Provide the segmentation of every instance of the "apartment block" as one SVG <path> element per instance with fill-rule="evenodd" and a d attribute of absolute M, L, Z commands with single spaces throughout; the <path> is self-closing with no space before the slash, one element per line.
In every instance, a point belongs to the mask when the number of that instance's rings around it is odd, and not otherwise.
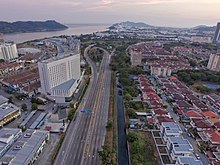
<path fill-rule="evenodd" d="M 18 58 L 18 54 L 16 44 L 10 43 L 2 43 L 4 44 L 0 44 L 0 59 L 2 59 L 8 61 L 12 60 L 13 59 Z"/>
<path fill-rule="evenodd" d="M 207 68 L 213 71 L 215 71 L 219 72 L 220 70 L 220 54 L 219 53 L 217 54 L 211 54 L 210 59 L 209 57 L 209 61 L 207 67 Z"/>
<path fill-rule="evenodd" d="M 80 55 L 79 53 L 77 54 L 61 54 L 53 58 L 39 62 L 38 63 L 38 67 L 40 76 L 40 80 L 41 84 L 40 92 L 50 97 L 56 101 L 56 103 L 64 103 L 70 101 L 71 101 L 73 93 L 76 89 L 78 85 L 80 78 L 81 74 L 80 65 Z"/>

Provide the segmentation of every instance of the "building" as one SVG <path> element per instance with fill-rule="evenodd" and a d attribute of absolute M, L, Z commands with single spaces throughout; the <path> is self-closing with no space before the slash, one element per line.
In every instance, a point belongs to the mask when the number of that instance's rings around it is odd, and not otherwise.
<path fill-rule="evenodd" d="M 10 148 L 0 160 L 0 164 L 20 165 L 29 165 L 34 164 L 34 163 L 37 159 L 42 151 L 46 143 L 49 139 L 49 133 L 48 131 L 32 130 L 28 130 L 24 132 L 24 133 Z"/>
<path fill-rule="evenodd" d="M 195 159 L 194 157 L 188 156 L 187 157 L 183 156 L 179 156 L 177 159 L 176 163 L 174 164 L 179 165 L 203 165 L 203 163 L 199 160 Z"/>
<path fill-rule="evenodd" d="M 21 113 L 20 108 L 10 103 L 9 104 L 7 103 L 5 104 L 0 105 L 0 127 L 4 127 L 3 126 L 11 121 L 21 115 Z"/>
<path fill-rule="evenodd" d="M 4 76 L 10 73 L 18 71 L 18 70 L 23 68 L 23 64 L 22 64 L 15 62 L 3 62 L 5 63 L 1 63 L 0 66 L 0 76 Z"/>
<path fill-rule="evenodd" d="M 13 59 L 18 58 L 18 54 L 16 44 L 10 43 L 4 43 L 0 45 L 0 59 L 2 59 L 8 61 L 9 61 Z"/>
<path fill-rule="evenodd" d="M 213 41 L 213 43 L 219 43 L 220 41 L 220 22 L 218 22 L 217 25 L 214 38 Z"/>
<path fill-rule="evenodd" d="M 0 33 L 0 43 L 3 43 L 4 41 L 3 35 L 4 34 Z"/>
<path fill-rule="evenodd" d="M 156 65 L 152 65 L 150 66 L 151 74 L 151 75 L 155 75 L 160 76 L 167 77 L 171 76 L 172 70 L 171 69 L 167 67 L 163 67 Z"/>
<path fill-rule="evenodd" d="M 212 43 L 212 38 L 208 36 L 192 36 L 191 38 L 191 42 L 205 43 Z"/>
<path fill-rule="evenodd" d="M 142 56 L 143 56 L 140 52 L 132 51 L 131 51 L 130 55 L 131 53 L 130 61 L 131 59 L 131 65 L 134 66 L 140 66 L 142 63 Z"/>
<path fill-rule="evenodd" d="M 176 161 L 179 156 L 192 156 L 193 154 L 193 148 L 192 146 L 187 139 L 185 139 L 181 136 L 177 137 L 169 137 L 167 141 L 167 145 L 168 153 L 171 157 L 173 161 Z"/>
<path fill-rule="evenodd" d="M 78 53 L 76 54 L 65 54 L 61 55 L 61 54 L 56 57 L 50 58 L 50 59 L 39 62 L 38 63 L 39 74 L 40 74 L 41 87 L 39 91 L 44 94 L 48 97 L 53 99 L 58 103 L 64 103 L 70 101 L 71 101 L 73 93 L 76 89 L 79 83 L 80 78 L 81 74 L 80 67 L 80 54 Z"/>
<path fill-rule="evenodd" d="M 0 129 L 0 159 L 14 143 L 22 134 L 22 133 L 21 129 L 9 128 L 4 128 Z"/>
<path fill-rule="evenodd" d="M 170 137 L 177 137 L 181 135 L 182 133 L 182 131 L 178 124 L 177 124 L 173 122 L 163 122 L 161 125 L 160 129 L 161 135 L 165 142 L 166 141 L 168 141 L 166 140 Z"/>
<path fill-rule="evenodd" d="M 220 71 L 220 53 L 216 54 L 211 54 L 210 59 L 209 57 L 209 61 L 207 67 L 207 68 L 214 71 L 218 71 L 216 72 Z"/>

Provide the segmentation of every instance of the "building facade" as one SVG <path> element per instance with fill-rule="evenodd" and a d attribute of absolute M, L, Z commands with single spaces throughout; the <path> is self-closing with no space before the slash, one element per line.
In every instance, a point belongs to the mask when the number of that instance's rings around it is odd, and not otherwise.
<path fill-rule="evenodd" d="M 80 65 L 80 54 L 69 54 L 65 55 L 58 55 L 58 56 L 38 63 L 41 85 L 40 92 L 48 96 L 48 97 L 52 97 L 57 103 L 64 103 L 71 99 L 74 91 L 75 91 L 79 82 L 81 74 Z"/>
<path fill-rule="evenodd" d="M 209 61 L 207 67 L 207 68 L 214 71 L 220 71 L 220 53 L 216 54 L 211 54 L 210 59 L 209 57 Z"/>
<path fill-rule="evenodd" d="M 213 41 L 213 43 L 220 43 L 220 22 L 218 22 L 217 25 L 215 35 Z"/>
<path fill-rule="evenodd" d="M 18 58 L 18 54 L 16 44 L 8 43 L 4 43 L 0 45 L 0 59 L 2 59 L 8 61 L 13 59 Z"/>

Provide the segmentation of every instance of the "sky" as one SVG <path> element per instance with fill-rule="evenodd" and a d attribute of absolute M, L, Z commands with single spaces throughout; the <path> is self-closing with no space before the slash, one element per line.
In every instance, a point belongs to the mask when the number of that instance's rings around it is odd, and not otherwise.
<path fill-rule="evenodd" d="M 39 20 L 55 20 L 62 23 L 105 23 L 110 24 L 124 21 L 143 22 L 156 26 L 183 27 L 193 27 L 199 25 L 215 25 L 220 19 L 220 0 L 0 0 L 0 21 L 10 21 L 8 22 L 16 21 Z"/>

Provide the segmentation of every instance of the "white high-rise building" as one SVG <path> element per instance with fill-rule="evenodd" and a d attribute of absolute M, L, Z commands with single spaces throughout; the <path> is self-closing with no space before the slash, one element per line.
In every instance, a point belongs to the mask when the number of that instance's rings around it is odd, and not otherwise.
<path fill-rule="evenodd" d="M 216 28 L 215 35 L 213 41 L 213 43 L 220 43 L 220 22 L 218 22 Z"/>
<path fill-rule="evenodd" d="M 17 58 L 18 58 L 18 54 L 16 44 L 8 43 L 2 43 L 4 44 L 0 44 L 0 59 L 3 59 L 7 61 Z"/>
<path fill-rule="evenodd" d="M 219 72 L 220 70 L 220 54 L 216 53 L 218 54 L 211 54 L 209 60 L 207 67 L 208 69 Z"/>
<path fill-rule="evenodd" d="M 79 53 L 77 54 L 71 54 L 59 55 L 56 57 L 46 60 L 39 62 L 38 65 L 40 77 L 41 85 L 40 92 L 50 97 L 56 101 L 56 103 L 64 103 L 70 101 L 72 98 L 72 96 L 78 85 L 81 74 L 80 65 L 80 55 Z"/>

